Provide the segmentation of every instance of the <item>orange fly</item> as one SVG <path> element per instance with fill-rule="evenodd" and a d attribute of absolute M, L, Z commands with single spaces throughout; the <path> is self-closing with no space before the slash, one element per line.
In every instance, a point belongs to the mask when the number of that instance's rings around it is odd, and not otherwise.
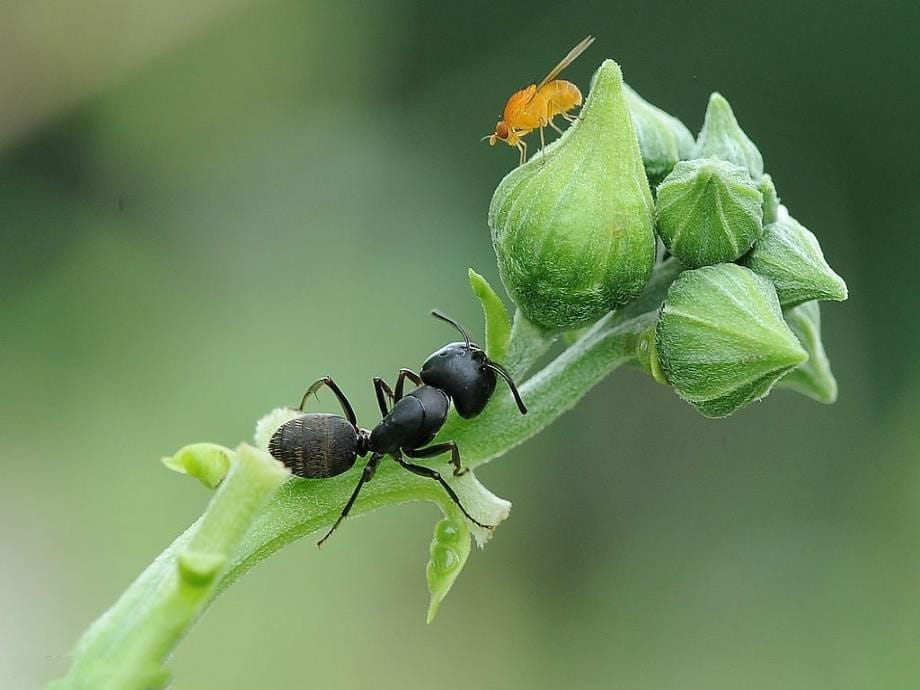
<path fill-rule="evenodd" d="M 520 164 L 525 163 L 527 147 L 522 138 L 535 129 L 540 128 L 541 150 L 544 145 L 544 128 L 551 125 L 558 133 L 562 132 L 553 121 L 554 116 L 560 115 L 569 122 L 577 120 L 567 112 L 582 104 L 582 95 L 576 84 L 555 78 L 588 48 L 594 40 L 593 36 L 588 36 L 574 47 L 547 75 L 539 84 L 532 84 L 514 93 L 508 100 L 505 106 L 502 118 L 496 125 L 494 133 L 485 137 L 493 146 L 498 139 L 520 150 Z"/>

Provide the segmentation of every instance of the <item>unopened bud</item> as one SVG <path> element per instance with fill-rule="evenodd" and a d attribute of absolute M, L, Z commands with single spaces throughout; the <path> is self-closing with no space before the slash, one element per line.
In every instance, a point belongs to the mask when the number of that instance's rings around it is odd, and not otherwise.
<path fill-rule="evenodd" d="M 715 158 L 679 162 L 658 189 L 657 210 L 657 226 L 659 235 L 669 251 L 687 266 L 696 267 L 734 261 L 749 251 L 762 233 L 763 196 L 744 168 Z"/>
<path fill-rule="evenodd" d="M 625 95 L 621 71 L 616 63 L 608 59 L 600 66 L 579 119 L 562 137 L 506 176 L 496 189 L 489 211 L 489 223 L 503 283 L 525 316 L 545 331 L 560 332 L 591 323 L 619 305 L 630 302 L 640 294 L 651 273 L 655 256 L 654 207 Z"/>
<path fill-rule="evenodd" d="M 680 120 L 646 101 L 631 88 L 624 84 L 624 90 L 635 127 L 646 173 L 650 185 L 654 188 L 668 175 L 678 161 L 694 158 L 695 142 L 692 133 Z"/>
<path fill-rule="evenodd" d="M 782 307 L 788 307 L 812 300 L 827 300 L 842 301 L 847 299 L 848 294 L 847 287 L 842 278 L 831 269 L 825 260 L 818 240 L 813 234 L 793 218 L 781 207 L 777 221 L 764 227 L 764 234 L 747 257 L 742 262 L 755 272 L 771 280 L 774 284 Z"/>
<path fill-rule="evenodd" d="M 674 390 L 707 417 L 723 417 L 766 395 L 777 380 L 806 360 L 808 355 L 783 319 L 774 288 L 769 281 L 736 264 L 720 264 L 683 272 L 672 284 L 661 310 L 656 330 L 656 349 L 661 368 Z"/>
<path fill-rule="evenodd" d="M 715 157 L 745 168 L 754 180 L 758 180 L 763 175 L 764 167 L 762 156 L 757 148 L 740 127 L 727 100 L 718 93 L 713 93 L 710 98 L 703 127 L 697 139 L 697 150 L 696 157 L 702 158 Z"/>

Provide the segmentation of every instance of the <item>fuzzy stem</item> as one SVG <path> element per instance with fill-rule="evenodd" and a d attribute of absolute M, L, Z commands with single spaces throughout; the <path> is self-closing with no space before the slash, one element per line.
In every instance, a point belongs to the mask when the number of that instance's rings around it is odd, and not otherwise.
<path fill-rule="evenodd" d="M 496 396 L 482 415 L 474 420 L 463 420 L 453 415 L 438 439 L 456 439 L 463 452 L 463 465 L 474 468 L 500 455 L 534 435 L 570 408 L 606 375 L 619 366 L 632 361 L 638 339 L 644 330 L 654 323 L 655 314 L 646 314 L 611 327 L 616 318 L 610 315 L 590 329 L 581 339 L 523 385 L 520 392 L 529 405 L 529 414 L 521 416 L 510 395 Z M 288 543 L 332 521 L 352 486 L 353 476 L 337 490 L 323 489 L 323 502 L 331 498 L 332 510 L 317 509 L 319 487 L 312 483 L 291 483 L 278 493 L 260 517 L 241 550 L 241 556 L 221 581 L 221 590 L 261 560 Z M 389 504 L 422 499 L 443 500 L 443 494 L 432 482 L 410 477 L 392 462 L 381 466 L 373 482 L 368 485 L 350 514 L 356 516 Z M 471 494 L 462 492 L 463 484 L 453 479 L 462 499 Z"/>
<path fill-rule="evenodd" d="M 334 521 L 354 487 L 360 468 L 323 481 L 291 480 L 278 487 L 285 475 L 269 462 L 235 462 L 204 515 L 173 542 L 138 578 L 109 610 L 86 631 L 75 649 L 73 664 L 67 676 L 49 686 L 54 689 L 161 688 L 170 678 L 162 663 L 214 598 L 250 568 L 285 545 Z M 642 332 L 654 324 L 656 309 L 667 286 L 680 269 L 672 261 L 660 265 L 644 296 L 631 306 L 606 316 L 519 388 L 530 412 L 522 417 L 507 390 L 497 392 L 484 413 L 474 420 L 463 420 L 453 414 L 438 438 L 458 441 L 466 467 L 474 468 L 502 454 L 539 432 L 570 408 L 610 371 L 635 359 L 635 349 Z M 420 500 L 436 502 L 447 515 L 454 509 L 438 484 L 406 473 L 394 463 L 384 463 L 355 504 L 351 516 L 357 516 L 387 505 Z M 518 379 L 546 352 L 554 341 L 517 315 L 505 361 Z M 488 492 L 471 472 L 459 478 L 447 477 L 467 509 L 489 524 L 498 524 L 507 514 L 510 505 Z M 268 458 L 266 453 L 243 449 L 235 455 L 241 460 L 250 456 Z M 473 534 L 482 542 L 489 534 L 473 527 Z"/>
<path fill-rule="evenodd" d="M 75 649 L 73 664 L 67 676 L 51 684 L 52 689 L 130 690 L 163 687 L 170 679 L 163 663 L 206 606 L 239 544 L 268 498 L 289 476 L 288 470 L 264 452 L 243 445 L 237 453 L 229 472 L 203 515 L 145 570 L 116 603 L 86 631 Z"/>

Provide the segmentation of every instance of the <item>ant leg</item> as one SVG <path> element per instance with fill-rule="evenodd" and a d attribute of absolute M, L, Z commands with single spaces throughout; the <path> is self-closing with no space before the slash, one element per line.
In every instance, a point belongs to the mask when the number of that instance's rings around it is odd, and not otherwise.
<path fill-rule="evenodd" d="M 454 441 L 450 441 L 443 443 L 434 445 L 418 449 L 403 449 L 407 456 L 418 459 L 433 457 L 451 451 L 451 457 L 450 463 L 454 466 L 453 476 L 460 476 L 467 473 L 469 468 L 462 468 L 460 455 L 458 447 Z"/>
<path fill-rule="evenodd" d="M 396 383 L 395 394 L 395 400 L 398 401 L 403 398 L 404 383 L 407 378 L 417 386 L 422 386 L 423 382 L 420 376 L 411 370 L 406 368 L 400 368 Z"/>
<path fill-rule="evenodd" d="M 342 511 L 338 518 L 326 534 L 320 540 L 316 542 L 317 547 L 321 547 L 324 542 L 329 538 L 339 525 L 347 516 L 351 509 L 364 485 L 372 479 L 378 465 L 385 455 L 374 453 L 366 464 L 361 477 L 351 496 Z"/>
<path fill-rule="evenodd" d="M 374 377 L 373 381 L 376 393 L 378 403 L 381 414 L 384 418 L 389 412 L 386 402 L 387 397 L 391 404 L 395 401 L 393 391 L 385 381 L 379 377 Z"/>
<path fill-rule="evenodd" d="M 331 377 L 325 376 L 312 384 L 307 390 L 303 397 L 298 409 L 302 412 L 309 396 L 313 394 L 324 385 L 328 387 L 334 394 L 338 400 L 348 421 L 355 427 L 357 424 L 356 416 L 350 403 L 344 394 Z"/>
<path fill-rule="evenodd" d="M 427 467 L 406 462 L 401 456 L 401 454 L 397 454 L 393 457 L 405 469 L 417 475 L 438 481 L 447 493 L 451 499 L 468 519 L 481 528 L 492 530 L 495 526 L 486 525 L 478 521 L 470 515 L 463 506 L 454 490 L 446 482 L 437 471 Z"/>

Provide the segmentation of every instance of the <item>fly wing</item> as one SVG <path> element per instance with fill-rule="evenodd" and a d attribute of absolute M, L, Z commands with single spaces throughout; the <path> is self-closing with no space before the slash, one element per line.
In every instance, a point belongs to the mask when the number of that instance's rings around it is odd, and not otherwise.
<path fill-rule="evenodd" d="M 563 70 L 583 53 L 594 41 L 594 37 L 589 35 L 575 46 L 547 75 L 536 87 L 536 91 L 538 91 L 549 82 L 555 79 Z"/>

